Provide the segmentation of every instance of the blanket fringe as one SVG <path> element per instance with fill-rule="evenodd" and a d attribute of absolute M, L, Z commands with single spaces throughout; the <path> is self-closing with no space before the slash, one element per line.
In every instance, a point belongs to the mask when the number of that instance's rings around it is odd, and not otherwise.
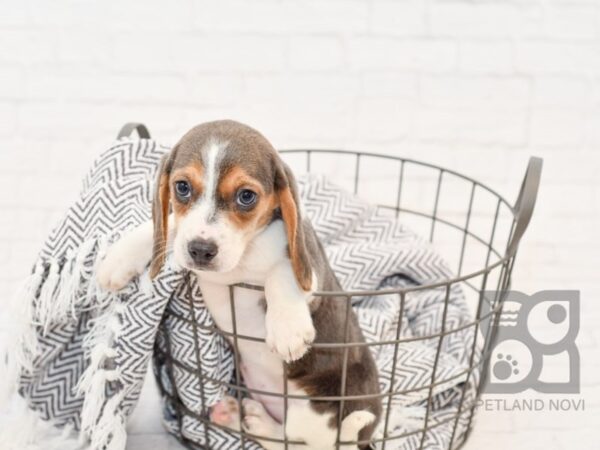
<path fill-rule="evenodd" d="M 118 369 L 106 368 L 108 361 L 117 357 L 118 351 L 113 347 L 121 329 L 121 315 L 124 307 L 119 296 L 102 290 L 93 278 L 97 266 L 114 236 L 83 241 L 76 252 L 70 251 L 62 259 L 40 260 L 14 297 L 13 308 L 15 312 L 14 331 L 9 336 L 11 341 L 2 352 L 5 361 L 0 360 L 0 375 L 4 381 L 0 401 L 3 405 L 17 389 L 19 377 L 23 371 L 32 372 L 34 368 L 34 358 L 38 353 L 38 333 L 46 334 L 52 326 L 71 320 L 77 320 L 77 308 L 83 306 L 96 313 L 91 329 L 84 339 L 83 345 L 90 358 L 90 363 L 75 388 L 84 399 L 81 415 L 81 429 L 79 445 L 87 445 L 91 441 L 93 450 L 124 450 L 126 441 L 125 418 L 119 408 L 125 394 L 122 384 L 114 395 L 107 399 L 110 385 L 120 386 L 121 375 Z M 1 442 L 10 442 L 10 438 L 17 442 L 12 448 L 23 449 L 30 448 L 21 441 L 26 438 L 13 431 L 24 427 L 20 425 L 3 431 Z M 28 413 L 22 420 L 28 423 L 26 429 L 31 429 L 32 421 L 40 420 L 36 413 L 26 408 Z M 57 435 L 57 449 L 65 449 L 64 441 Z M 51 440 L 44 439 L 43 449 L 53 449 Z M 42 421 L 46 428 L 57 430 L 51 423 Z M 90 256 L 95 257 L 91 268 L 88 261 Z M 28 439 L 35 439 L 35 432 Z"/>
<path fill-rule="evenodd" d="M 52 322 L 53 316 L 52 310 L 55 309 L 54 300 L 56 290 L 60 280 L 59 275 L 59 262 L 54 259 L 49 262 L 48 274 L 40 290 L 36 307 L 37 320 L 42 326 L 42 332 L 45 336 Z"/>
<path fill-rule="evenodd" d="M 0 405 L 5 405 L 17 388 L 19 377 L 23 371 L 31 373 L 33 369 L 33 360 L 38 351 L 38 342 L 36 329 L 33 323 L 34 303 L 43 279 L 44 267 L 42 263 L 38 263 L 34 267 L 31 274 L 16 291 L 8 306 L 12 320 L 9 325 L 9 330 L 4 348 L 0 350 L 0 376 L 3 381 L 0 393 Z"/>
<path fill-rule="evenodd" d="M 102 415 L 95 426 L 91 438 L 91 449 L 120 450 L 125 449 L 127 435 L 126 432 L 125 419 L 121 410 L 120 406 L 124 399 L 126 390 L 122 389 L 107 401 Z"/>
<path fill-rule="evenodd" d="M 76 388 L 79 394 L 84 396 L 84 402 L 81 413 L 81 433 L 90 440 L 92 449 L 102 449 L 121 450 L 125 448 L 126 435 L 125 426 L 125 420 L 119 408 L 124 397 L 124 391 L 123 386 L 108 399 L 107 394 L 109 383 L 120 384 L 121 374 L 119 370 L 106 368 L 107 363 L 117 357 L 118 353 L 113 346 L 121 330 L 121 315 L 124 307 L 118 295 L 111 294 L 105 295 L 104 301 L 110 301 L 107 308 L 98 316 L 93 319 L 93 327 L 83 341 L 84 346 L 90 353 L 90 364 L 82 376 Z"/>
<path fill-rule="evenodd" d="M 121 318 L 124 307 L 119 295 L 108 293 L 102 290 L 96 282 L 90 282 L 87 287 L 86 296 L 86 303 L 95 302 L 96 309 L 102 312 L 91 320 L 93 324 L 90 331 L 83 340 L 83 347 L 89 352 L 90 364 L 82 376 L 76 388 L 80 394 L 84 396 L 84 402 L 81 412 L 81 437 L 83 441 L 89 439 L 91 449 L 98 450 L 124 450 L 126 441 L 125 417 L 120 409 L 125 394 L 121 381 L 121 374 L 118 368 L 107 368 L 107 363 L 118 356 L 118 351 L 113 347 L 121 331 Z M 110 239 L 106 238 L 98 242 L 97 255 L 92 273 L 96 273 L 97 266 L 104 256 Z M 110 384 L 119 386 L 117 391 L 108 399 L 107 395 Z"/>
<path fill-rule="evenodd" d="M 68 266 L 63 267 L 63 275 L 66 271 L 68 276 L 61 276 L 61 283 L 57 290 L 61 295 L 60 301 L 55 301 L 51 319 L 54 321 L 63 321 L 70 316 L 74 321 L 77 317 L 76 306 L 80 299 L 82 281 L 85 281 L 85 264 L 86 260 L 92 253 L 95 247 L 100 245 L 99 240 L 93 240 L 88 240 L 82 243 L 77 253 L 71 252 L 66 255 L 66 259 Z M 92 280 L 88 280 L 90 284 L 95 284 Z"/>
<path fill-rule="evenodd" d="M 88 281 L 88 286 L 97 284 L 92 279 L 86 280 L 86 260 L 92 255 L 97 246 L 99 250 L 103 242 L 96 239 L 90 239 L 83 242 L 76 252 L 71 249 L 65 255 L 63 259 L 64 263 L 63 267 L 56 258 L 49 261 L 48 275 L 40 290 L 36 306 L 37 319 L 43 328 L 43 333 L 46 334 L 50 326 L 59 323 L 63 323 L 70 319 L 76 320 L 76 306 L 81 303 L 90 304 L 94 300 L 87 295 L 81 296 L 81 287 L 83 282 Z"/>
<path fill-rule="evenodd" d="M 56 258 L 45 261 L 40 257 L 30 274 L 16 291 L 10 303 L 11 317 L 15 318 L 11 323 L 6 346 L 0 351 L 0 375 L 5 382 L 0 390 L 0 404 L 4 404 L 16 389 L 19 378 L 22 373 L 29 373 L 33 372 L 34 358 L 38 353 L 38 332 L 46 334 L 52 325 L 76 318 L 76 307 L 82 300 L 79 294 L 82 284 L 85 280 L 85 263 L 88 257 L 92 255 L 97 244 L 99 249 L 104 240 L 88 239 L 81 244 L 77 252 L 71 250 L 65 255 L 63 267 Z M 91 299 L 86 296 L 85 300 L 91 304 Z M 87 279 L 89 285 L 96 284 Z"/>

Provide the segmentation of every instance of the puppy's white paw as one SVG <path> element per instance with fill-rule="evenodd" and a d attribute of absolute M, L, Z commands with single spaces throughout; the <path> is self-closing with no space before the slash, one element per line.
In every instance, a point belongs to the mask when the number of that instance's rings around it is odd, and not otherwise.
<path fill-rule="evenodd" d="M 246 398 L 242 401 L 244 416 L 242 426 L 245 431 L 256 436 L 270 438 L 275 436 L 277 426 L 262 404 L 252 399 Z"/>
<path fill-rule="evenodd" d="M 298 304 L 296 305 L 290 305 L 280 306 L 273 308 L 267 308 L 266 319 L 266 342 L 269 348 L 288 363 L 299 359 L 308 351 L 310 344 L 315 340 L 315 330 L 307 304 Z"/>
<path fill-rule="evenodd" d="M 123 288 L 136 276 L 142 273 L 145 268 L 145 261 L 141 262 L 139 256 L 132 245 L 125 238 L 115 243 L 109 248 L 105 257 L 98 265 L 97 274 L 97 281 L 101 288 L 110 291 L 117 291 Z"/>

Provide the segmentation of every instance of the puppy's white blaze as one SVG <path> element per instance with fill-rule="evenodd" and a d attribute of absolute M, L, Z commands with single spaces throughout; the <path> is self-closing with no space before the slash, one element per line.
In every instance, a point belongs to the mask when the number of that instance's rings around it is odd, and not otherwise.
<path fill-rule="evenodd" d="M 211 140 L 204 151 L 203 157 L 205 169 L 204 176 L 204 184 L 205 188 L 199 205 L 203 213 L 205 219 L 207 219 L 214 213 L 216 205 L 216 190 L 219 177 L 219 163 L 224 145 L 218 141 Z"/>

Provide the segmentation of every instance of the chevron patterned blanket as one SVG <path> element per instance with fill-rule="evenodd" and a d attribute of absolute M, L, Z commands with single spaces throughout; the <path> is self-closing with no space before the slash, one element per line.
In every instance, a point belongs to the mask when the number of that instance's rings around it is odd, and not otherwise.
<path fill-rule="evenodd" d="M 8 375 L 13 375 L 18 392 L 28 405 L 27 414 L 40 424 L 63 432 L 51 442 L 47 435 L 41 448 L 65 448 L 65 435 L 76 434 L 94 449 L 124 449 L 126 440 L 125 424 L 139 397 L 146 371 L 151 360 L 162 395 L 163 422 L 168 431 L 186 443 L 211 448 L 241 448 L 237 436 L 215 428 L 207 429 L 200 419 L 223 394 L 222 383 L 233 382 L 234 362 L 229 344 L 209 329 L 213 321 L 203 305 L 202 294 L 192 278 L 169 263 L 152 282 L 145 273 L 116 295 L 101 291 L 95 283 L 95 267 L 109 245 L 125 231 L 149 219 L 154 177 L 159 159 L 168 149 L 149 139 L 121 139 L 98 157 L 85 178 L 79 197 L 47 239 L 30 276 L 17 296 L 23 326 L 6 356 Z M 458 439 L 467 428 L 468 414 L 452 420 L 462 402 L 467 405 L 474 401 L 476 380 L 466 377 L 473 337 L 472 327 L 460 328 L 471 319 L 459 286 L 447 291 L 443 288 L 413 291 L 401 302 L 398 294 L 356 298 L 353 304 L 367 339 L 373 343 L 403 339 L 401 345 L 386 344 L 371 346 L 379 368 L 382 392 L 398 392 L 390 402 L 384 399 L 385 409 L 389 408 L 387 437 L 405 436 L 388 442 L 387 448 L 402 449 L 419 448 L 422 428 L 426 419 L 425 449 L 448 449 L 451 439 Z M 344 289 L 364 290 L 435 283 L 451 276 L 451 271 L 431 246 L 396 220 L 320 177 L 310 176 L 299 179 L 302 201 Z M 442 339 L 422 339 L 440 332 L 444 319 L 448 330 L 457 329 Z M 12 429 L 2 439 L 4 443 L 20 441 Z M 383 438 L 383 423 L 375 438 Z M 19 442 L 13 448 L 27 448 Z"/>

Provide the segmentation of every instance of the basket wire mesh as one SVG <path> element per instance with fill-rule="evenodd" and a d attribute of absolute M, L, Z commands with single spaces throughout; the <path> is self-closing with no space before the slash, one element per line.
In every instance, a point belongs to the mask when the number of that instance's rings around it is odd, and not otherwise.
<path fill-rule="evenodd" d="M 287 369 L 283 362 L 283 392 L 267 392 L 246 387 L 241 374 L 238 345 L 241 340 L 260 341 L 264 339 L 238 334 L 235 305 L 235 288 L 263 290 L 256 286 L 238 284 L 229 288 L 229 300 L 233 321 L 231 333 L 212 326 L 212 331 L 228 339 L 232 346 L 235 359 L 235 382 L 224 383 L 214 379 L 209 381 L 220 383 L 223 390 L 233 391 L 240 403 L 244 395 L 260 394 L 282 398 L 284 409 L 283 428 L 287 422 L 289 399 L 339 402 L 338 426 L 336 449 L 343 445 L 375 446 L 384 450 L 390 442 L 412 435 L 420 436 L 419 449 L 425 448 L 427 432 L 447 423 L 453 424 L 448 450 L 460 448 L 468 438 L 479 397 L 486 380 L 490 355 L 495 338 L 495 331 L 510 284 L 518 246 L 531 218 L 540 181 L 542 161 L 538 158 L 531 158 L 516 202 L 513 206 L 501 195 L 478 181 L 456 172 L 431 164 L 394 156 L 352 151 L 298 149 L 281 151 L 283 158 L 298 172 L 314 173 L 315 159 L 322 157 L 330 158 L 329 165 L 320 160 L 319 168 L 332 168 L 327 175 L 346 184 L 354 194 L 364 194 L 361 176 L 367 178 L 367 184 L 376 179 L 363 166 L 367 161 L 379 163 L 382 176 L 375 177 L 386 186 L 373 186 L 371 199 L 378 208 L 405 222 L 412 218 L 419 219 L 413 228 L 435 244 L 443 244 L 444 237 L 439 235 L 443 226 L 455 234 L 456 249 L 452 251 L 456 265 L 456 276 L 434 284 L 364 291 L 317 292 L 313 295 L 333 301 L 346 300 L 345 342 L 312 344 L 316 348 L 338 349 L 344 353 L 339 395 L 316 397 L 288 393 Z M 466 376 L 455 415 L 431 424 L 434 388 L 451 380 L 437 380 L 436 375 L 444 337 L 466 328 L 471 329 L 473 338 L 469 350 L 467 368 L 454 377 Z M 353 297 L 375 296 L 395 294 L 400 304 L 395 340 L 375 342 L 348 342 L 348 325 Z M 376 394 L 345 395 L 348 353 L 351 347 L 394 345 L 390 389 Z M 161 392 L 181 414 L 189 415 L 203 424 L 206 437 L 212 428 L 223 428 L 239 435 L 239 448 L 245 449 L 248 441 L 258 439 L 279 443 L 284 449 L 304 443 L 287 439 L 275 439 L 252 435 L 244 431 L 235 431 L 209 421 L 203 386 L 207 376 L 203 371 L 199 345 L 199 325 L 195 320 L 195 305 L 188 294 L 191 318 L 177 317 L 191 325 L 195 339 L 195 368 L 179 366 L 197 377 L 201 398 L 201 411 L 192 411 L 176 395 L 172 395 L 158 382 Z M 427 336 L 401 338 L 401 326 L 407 298 L 415 291 L 443 289 L 445 297 L 440 332 Z M 429 382 L 415 389 L 397 391 L 393 390 L 399 346 L 404 343 L 436 338 L 437 348 Z M 366 441 L 340 442 L 341 414 L 346 401 L 378 397 L 386 407 L 382 418 L 384 436 Z M 428 390 L 423 427 L 397 435 L 391 435 L 388 429 L 393 399 L 413 390 Z M 474 319 L 458 328 L 448 329 L 446 319 L 451 288 L 460 285 L 470 302 Z M 448 188 L 451 179 L 466 192 L 466 208 L 462 206 L 455 189 Z M 465 403 L 467 387 L 472 380 L 476 380 L 476 397 Z M 169 354 L 168 332 L 164 332 L 168 351 L 162 355 L 173 373 L 172 365 L 177 363 Z M 189 448 L 212 448 L 210 442 L 204 447 L 181 436 L 180 441 Z M 479 212 L 475 200 L 482 195 L 487 197 L 486 206 Z M 416 201 L 409 205 L 406 200 L 411 190 L 417 192 Z M 466 420 L 466 432 L 457 433 L 460 419 Z M 450 195 L 449 207 L 443 205 L 442 198 L 447 189 Z M 479 258 L 472 256 L 472 246 L 480 246 Z M 420 170 L 420 175 L 409 179 L 409 171 Z M 382 193 L 386 193 L 390 199 L 382 200 Z M 467 269 L 471 259 L 473 270 Z M 163 353 L 157 346 L 154 350 Z"/>

